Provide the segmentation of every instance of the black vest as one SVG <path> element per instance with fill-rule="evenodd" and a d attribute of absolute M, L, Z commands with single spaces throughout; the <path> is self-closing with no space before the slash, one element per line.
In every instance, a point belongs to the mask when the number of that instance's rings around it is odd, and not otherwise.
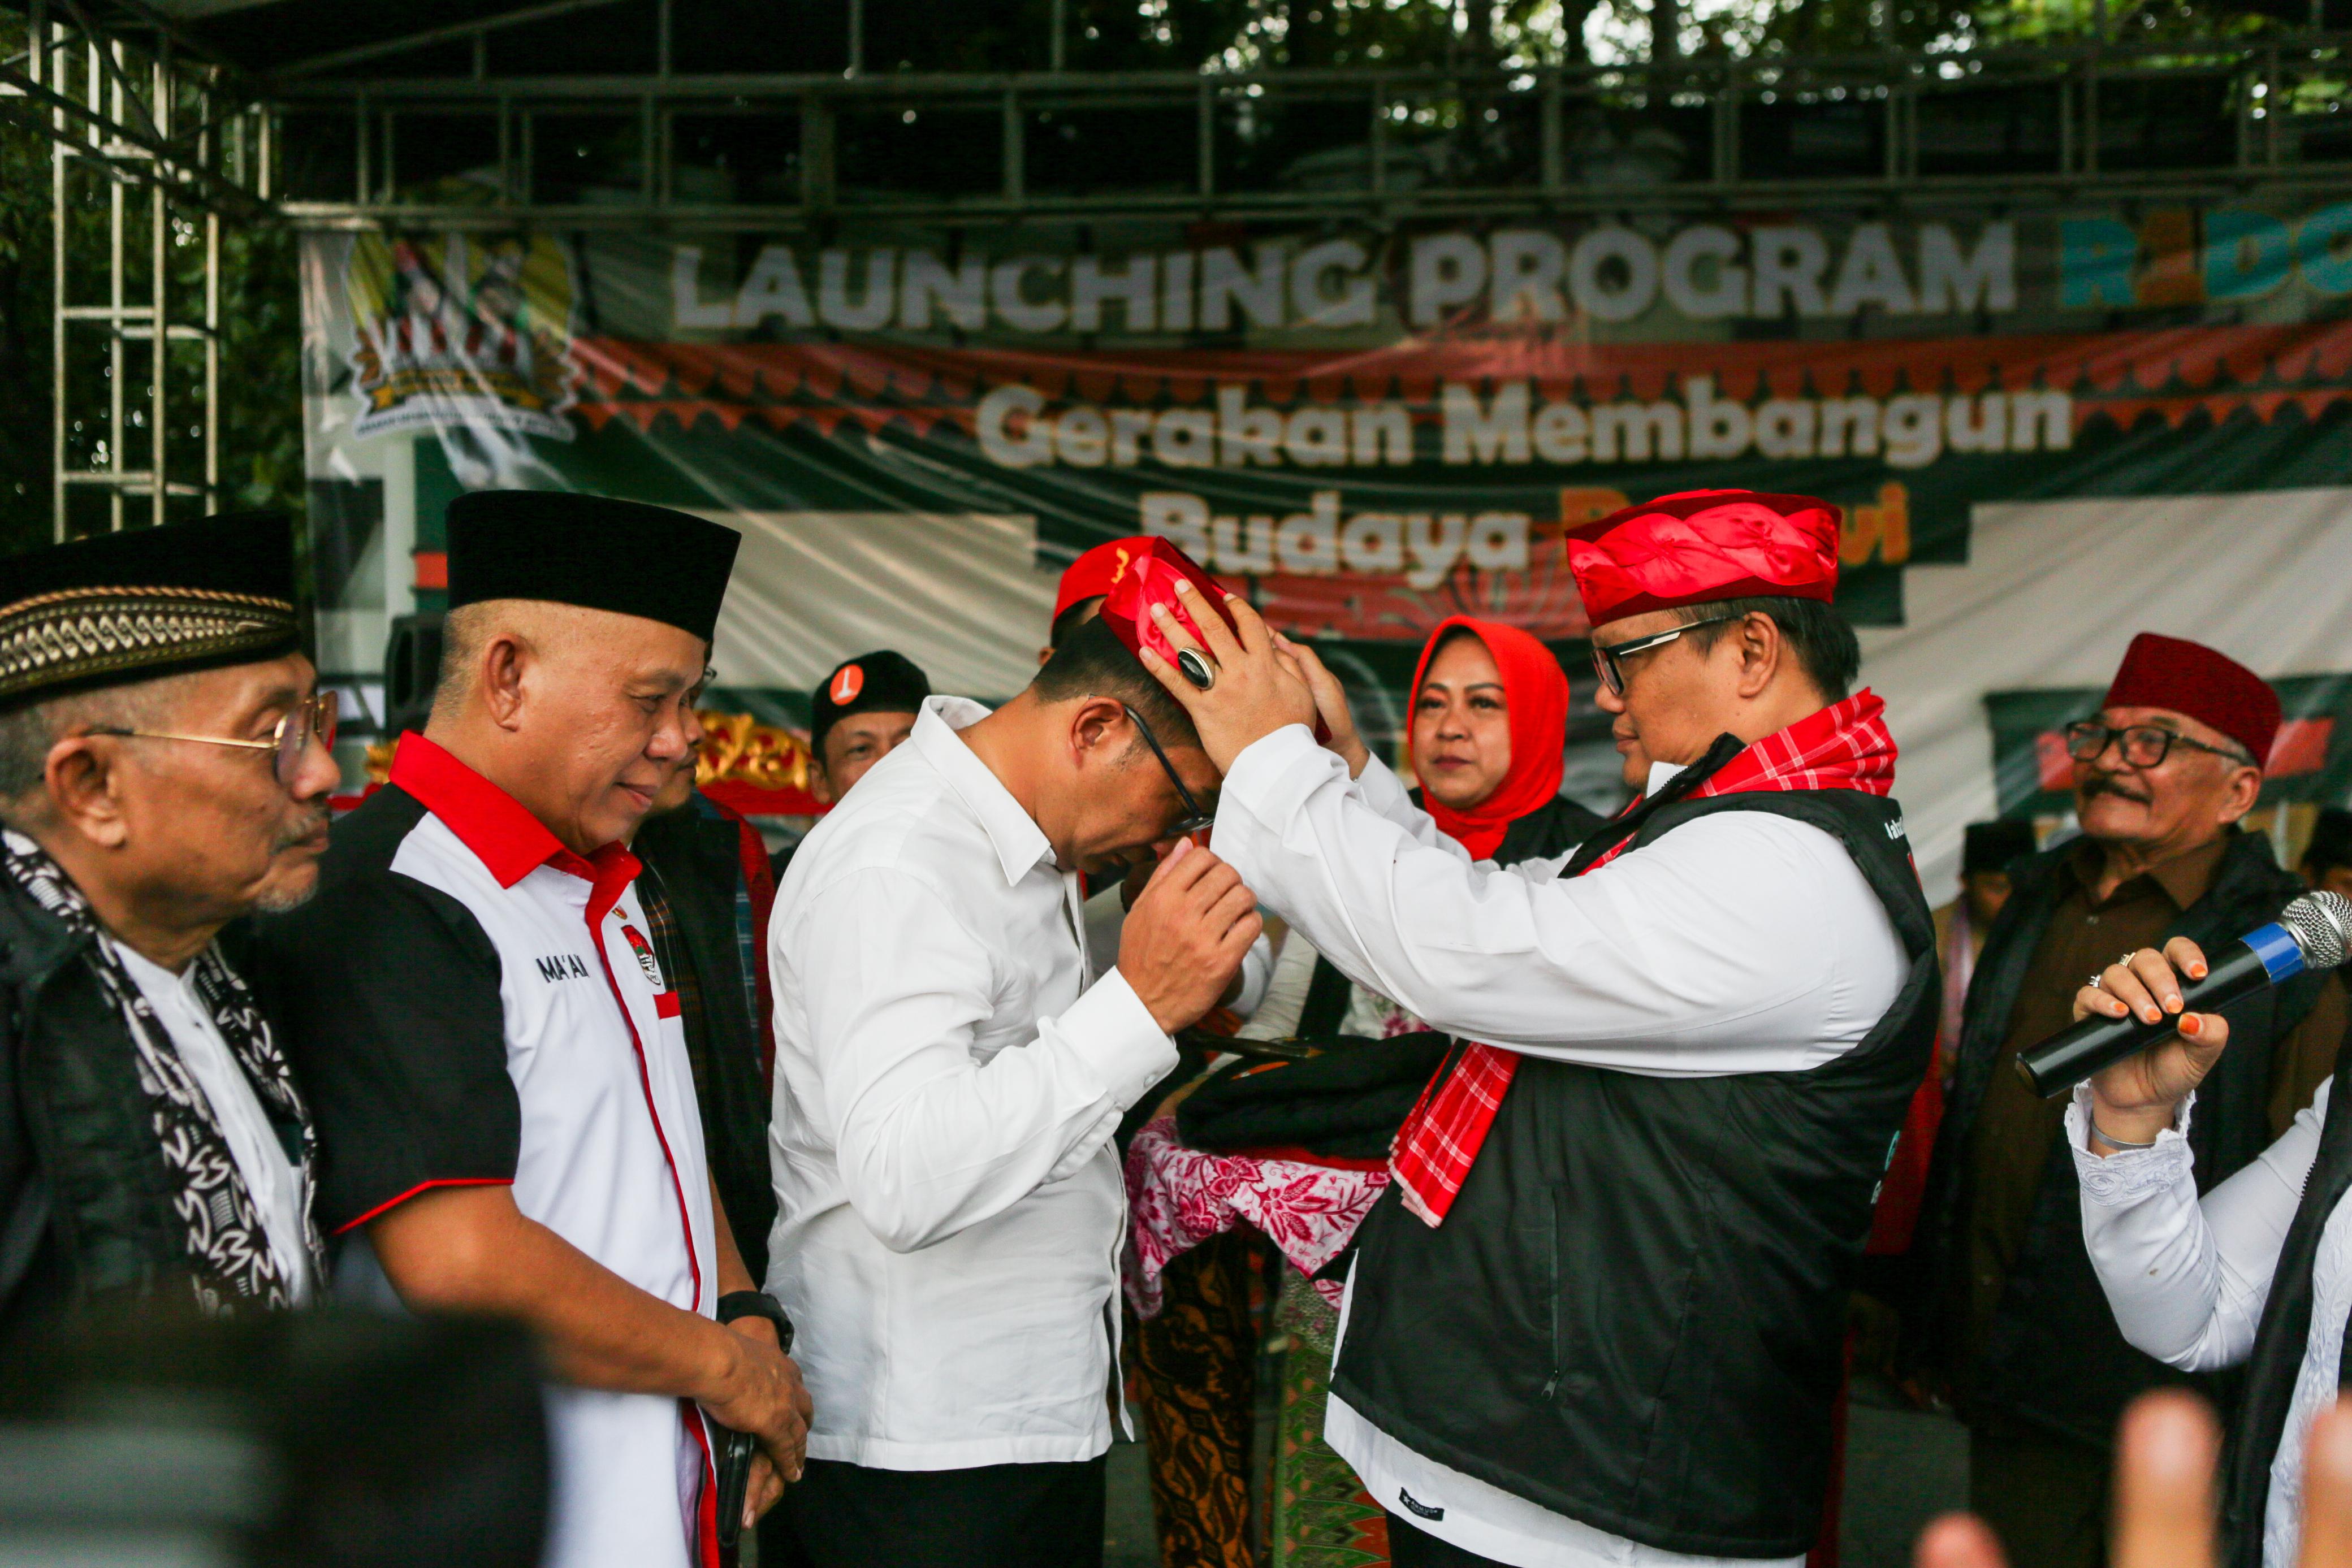
<path fill-rule="evenodd" d="M 762 1078 L 758 1024 L 750 1009 L 736 925 L 736 889 L 740 879 L 740 829 L 732 820 L 705 814 L 691 800 L 685 808 L 646 820 L 632 844 L 675 919 L 683 954 L 660 956 L 665 967 L 691 966 L 695 1003 L 686 1018 L 689 1049 L 698 1057 L 697 1091 L 708 1162 L 740 1253 L 754 1283 L 766 1280 L 768 1237 L 777 1211 L 767 1148 L 771 1103 Z"/>
<path fill-rule="evenodd" d="M 2277 1259 L 2255 1341 L 2245 1370 L 2226 1458 L 2222 1518 L 2222 1561 L 2227 1568 L 2260 1568 L 2271 1471 L 2305 1355 L 2312 1318 L 2314 1266 L 2324 1228 L 2352 1187 L 2352 1092 L 2345 1075 L 2352 1061 L 2352 1039 L 2337 1058 L 2335 1084 L 2318 1146 L 2297 1210 Z M 2352 1357 L 2338 1372 L 2352 1371 Z"/>
<path fill-rule="evenodd" d="M 0 1040 L 0 1339 L 65 1307 L 105 1296 L 172 1294 L 187 1289 L 187 1228 L 175 1210 L 178 1193 L 157 1144 L 129 1029 L 84 959 L 86 943 L 13 883 L 0 877 L 0 1004 L 6 1011 Z"/>
<path fill-rule="evenodd" d="M 2025 1241 L 2005 1285 L 1990 1334 L 1975 1365 L 1957 1365 L 1967 1288 L 1966 1176 L 1970 1136 L 2024 979 L 2063 893 L 2062 865 L 2077 846 L 2070 843 L 2015 862 L 2012 896 L 1990 932 L 1969 987 L 1953 1085 L 1931 1166 L 1925 1211 L 1931 1222 L 1933 1305 L 1946 1365 L 1971 1415 L 2000 1413 L 2104 1448 L 2129 1399 L 2155 1385 L 2194 1381 L 2226 1406 L 2232 1391 L 2221 1378 L 2190 1379 L 2130 1346 L 2121 1334 L 2084 1248 L 2074 1165 L 2062 1135 L 2053 1137 Z M 2189 1134 L 2200 1192 L 2235 1173 L 2268 1146 L 2273 1048 L 2311 1009 L 2327 976 L 2313 974 L 2254 993 L 2221 1010 L 2231 1022 L 2231 1044 L 2200 1087 Z M 2265 839 L 2234 832 L 2207 893 L 2163 935 L 2187 935 L 2210 950 L 2265 923 L 2304 887 L 2274 864 Z"/>
<path fill-rule="evenodd" d="M 1932 927 L 1895 802 L 1855 790 L 1738 793 L 1698 800 L 1654 798 L 1631 815 L 1633 853 L 1684 821 L 1721 810 L 1765 810 L 1817 826 L 1840 840 L 1887 910 L 1911 961 L 1895 1005 L 1859 1046 L 1809 1071 L 1673 1080 L 1523 1057 L 1486 1142 L 1443 1226 L 1431 1228 L 1386 1194 L 1364 1227 L 1350 1315 L 1331 1386 L 1357 1412 L 1417 1453 L 1591 1526 L 1666 1551 L 1773 1559 L 1808 1552 L 1822 1516 L 1849 1287 L 1870 1226 L 1873 1198 L 1906 1109 L 1928 1063 L 1940 990 Z M 1571 872 L 1616 841 L 1607 834 L 1580 850 Z"/>

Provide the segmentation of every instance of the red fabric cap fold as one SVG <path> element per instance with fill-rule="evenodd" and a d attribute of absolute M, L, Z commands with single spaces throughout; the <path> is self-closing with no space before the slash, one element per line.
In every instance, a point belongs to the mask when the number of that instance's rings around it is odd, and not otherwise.
<path fill-rule="evenodd" d="M 1215 609 L 1229 629 L 1234 629 L 1234 618 L 1224 608 L 1225 591 L 1205 570 L 1171 541 L 1155 536 L 1118 542 L 1139 547 L 1128 562 L 1124 575 L 1108 587 L 1101 615 L 1121 643 L 1133 653 L 1147 647 L 1172 665 L 1176 653 L 1160 632 L 1150 612 L 1152 605 L 1166 604 L 1183 626 L 1206 645 L 1196 622 L 1186 612 L 1175 586 L 1180 580 L 1189 579 L 1199 591 L 1202 601 Z"/>
<path fill-rule="evenodd" d="M 1571 533 L 1567 543 L 1569 561 L 1591 623 L 1595 626 L 1648 612 L 1750 596 L 1782 596 L 1832 601 L 1837 584 L 1841 508 L 1815 497 L 1736 490 L 1705 490 L 1669 495 L 1627 507 Z"/>
<path fill-rule="evenodd" d="M 1423 805 L 1438 827 L 1478 859 L 1492 858 L 1513 821 L 1541 808 L 1559 794 L 1564 769 L 1565 724 L 1571 689 L 1556 656 L 1541 641 L 1520 628 L 1466 616 L 1454 616 L 1441 622 L 1424 644 L 1409 693 L 1414 707 L 1433 655 L 1451 632 L 1464 629 L 1483 642 L 1501 674 L 1512 749 L 1508 768 L 1492 794 L 1474 807 L 1456 811 L 1423 789 Z"/>
<path fill-rule="evenodd" d="M 1060 577 L 1052 619 L 1056 621 L 1076 603 L 1108 594 L 1124 577 L 1132 560 L 1148 550 L 1152 541 L 1150 536 L 1132 536 L 1098 544 L 1078 556 Z"/>
<path fill-rule="evenodd" d="M 2258 764 L 2266 763 L 2283 716 L 2277 693 L 2254 672 L 2210 648 L 2190 641 L 2144 632 L 2134 637 L 2102 705 L 2104 708 L 2148 707 L 2164 709 L 2198 720 L 2244 746 Z"/>

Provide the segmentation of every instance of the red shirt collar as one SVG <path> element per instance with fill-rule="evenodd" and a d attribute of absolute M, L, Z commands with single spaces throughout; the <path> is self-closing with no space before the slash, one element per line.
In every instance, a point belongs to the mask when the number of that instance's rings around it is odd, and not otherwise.
<path fill-rule="evenodd" d="M 633 856 L 619 842 L 606 843 L 584 858 L 565 847 L 527 808 L 436 743 L 411 730 L 399 737 L 388 780 L 415 798 L 478 856 L 503 889 L 510 887 L 544 863 L 594 883 L 625 887 L 641 868 Z"/>

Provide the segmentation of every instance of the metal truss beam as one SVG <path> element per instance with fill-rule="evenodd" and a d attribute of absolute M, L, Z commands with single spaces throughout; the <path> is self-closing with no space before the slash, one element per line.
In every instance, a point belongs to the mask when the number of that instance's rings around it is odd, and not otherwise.
<path fill-rule="evenodd" d="M 2352 138 L 2301 139 L 2350 121 L 2296 112 L 2352 78 L 2352 34 L 2315 33 L 2263 39 L 2123 46 L 2089 41 L 1931 55 L 1895 52 L 1469 70 L 1431 68 L 1030 74 L 497 76 L 280 80 L 274 101 L 311 126 L 341 124 L 352 155 L 349 176 L 285 192 L 279 210 L 307 227 L 420 223 L 494 228 L 524 220 L 596 227 L 761 229 L 830 222 L 850 214 L 900 220 L 998 222 L 1181 214 L 1195 218 L 1357 215 L 1380 221 L 1419 214 L 1765 207 L 1813 199 L 1903 204 L 1991 197 L 2031 202 L 2340 184 L 2352 176 Z M 849 116 L 960 114 L 960 134 L 994 140 L 993 172 L 960 191 L 856 188 L 843 162 Z M 1138 188 L 1077 188 L 1040 164 L 1040 124 L 1069 112 L 1092 116 L 1088 136 L 1190 137 L 1192 157 L 1161 160 L 1184 174 Z M 678 130 L 684 120 L 759 128 L 755 140 L 795 149 L 798 190 L 713 201 Z M 1360 114 L 1358 139 L 1327 143 L 1342 176 L 1318 183 L 1234 174 L 1234 152 L 1281 111 L 1311 104 L 1332 124 Z M 1953 170 L 1937 117 L 1970 94 L 1982 102 L 2031 96 L 2041 152 L 1999 172 Z M 1575 139 L 1593 128 L 1667 122 L 1690 144 L 1685 165 L 1670 175 L 1629 178 L 1592 170 Z M 1759 117 L 1840 121 L 1872 148 L 1863 167 L 1829 168 L 1758 157 L 1743 124 Z M 430 127 L 472 119 L 496 144 L 471 171 L 480 199 L 437 200 L 404 172 Z M 614 174 L 583 200 L 535 185 L 535 148 L 594 121 Z M 2207 134 L 2131 141 L 2112 104 L 2120 95 L 2170 93 Z M 1447 136 L 1473 143 L 1491 124 L 1517 139 L 1512 157 L 1445 162 Z M 604 0 L 559 0 L 486 26 Z"/>

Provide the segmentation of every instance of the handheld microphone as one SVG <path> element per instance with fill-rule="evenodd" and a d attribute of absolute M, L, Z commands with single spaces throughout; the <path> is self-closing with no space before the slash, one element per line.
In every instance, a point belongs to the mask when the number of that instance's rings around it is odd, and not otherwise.
<path fill-rule="evenodd" d="M 2183 1013 L 2147 1024 L 2136 1014 L 2116 1019 L 2095 1014 L 2018 1054 L 2015 1066 L 2036 1093 L 2047 1098 L 2064 1092 L 2109 1064 L 2172 1035 L 2187 1012 L 2209 1013 L 2263 987 L 2279 985 L 2307 970 L 2326 970 L 2344 964 L 2352 943 L 2352 901 L 2322 890 L 2295 899 L 2282 911 L 2277 920 L 2256 930 L 2211 958 L 2205 979 L 2182 984 Z"/>

